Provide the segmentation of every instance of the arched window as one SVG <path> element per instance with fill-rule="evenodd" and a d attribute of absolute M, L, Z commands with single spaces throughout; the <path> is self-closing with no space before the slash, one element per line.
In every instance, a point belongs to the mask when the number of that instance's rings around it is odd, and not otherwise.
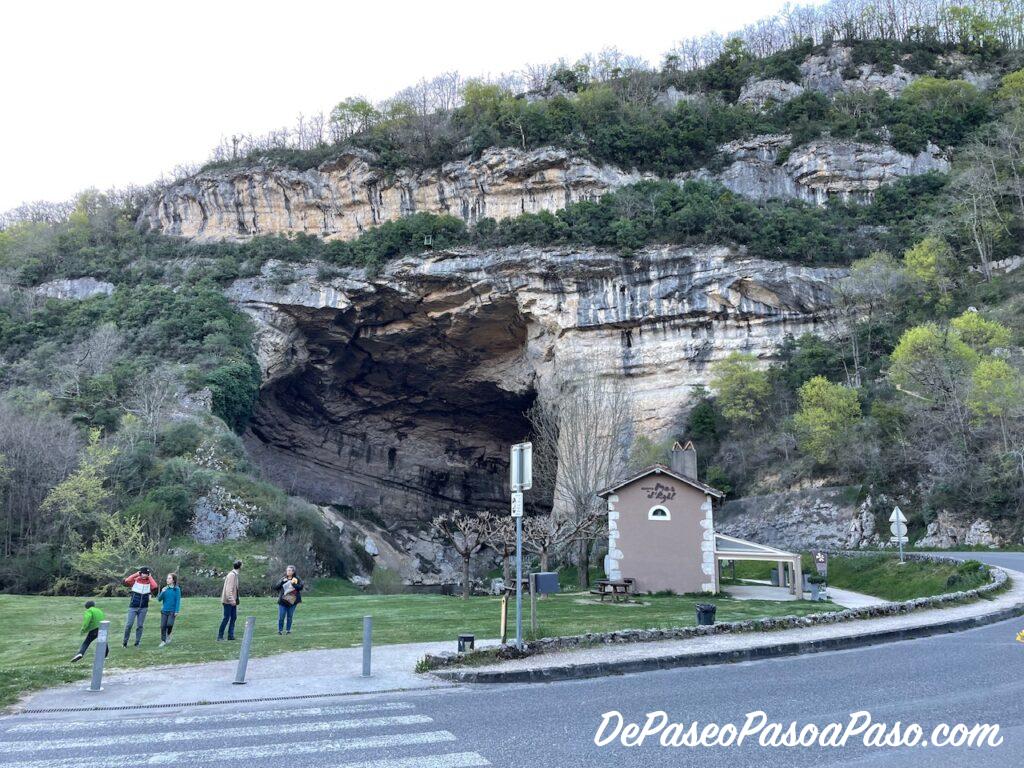
<path fill-rule="evenodd" d="M 662 520 L 666 521 L 671 519 L 670 512 L 665 506 L 659 505 L 655 505 L 649 509 L 648 516 L 648 520 Z"/>

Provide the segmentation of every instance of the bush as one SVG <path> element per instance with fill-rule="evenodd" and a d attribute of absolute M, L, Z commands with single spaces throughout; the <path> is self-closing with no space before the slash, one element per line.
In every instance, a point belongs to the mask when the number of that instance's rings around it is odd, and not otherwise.
<path fill-rule="evenodd" d="M 188 529 L 193 514 L 192 495 L 186 486 L 178 484 L 157 487 L 147 493 L 145 501 L 150 504 L 159 506 L 166 511 L 171 533 L 181 533 Z"/>
<path fill-rule="evenodd" d="M 283 574 L 288 565 L 293 565 L 301 578 L 308 581 L 313 579 L 321 570 L 318 563 L 315 549 L 312 543 L 312 536 L 307 531 L 287 534 L 278 538 L 271 544 L 269 551 L 273 564 L 274 572 Z"/>
<path fill-rule="evenodd" d="M 193 421 L 185 421 L 171 424 L 162 431 L 157 439 L 161 457 L 174 457 L 194 453 L 201 443 L 204 436 L 204 431 L 200 425 Z"/>
<path fill-rule="evenodd" d="M 222 419 L 237 432 L 243 431 L 252 416 L 260 384 L 260 374 L 256 360 L 250 357 L 245 359 L 236 359 L 219 366 L 208 374 L 205 381 L 212 393 L 213 413 Z"/>

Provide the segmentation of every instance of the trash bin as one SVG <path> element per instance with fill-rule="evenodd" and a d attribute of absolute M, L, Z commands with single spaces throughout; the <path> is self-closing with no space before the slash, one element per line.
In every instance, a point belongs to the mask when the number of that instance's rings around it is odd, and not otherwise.
<path fill-rule="evenodd" d="M 779 572 L 777 568 L 773 568 L 770 572 L 770 580 L 772 586 L 780 586 L 779 579 Z"/>
<path fill-rule="evenodd" d="M 697 625 L 711 625 L 715 624 L 716 605 L 707 603 L 699 603 L 695 605 L 696 611 Z"/>
<path fill-rule="evenodd" d="M 463 653 L 474 650 L 475 636 L 471 634 L 459 634 L 457 642 L 458 652 Z"/>

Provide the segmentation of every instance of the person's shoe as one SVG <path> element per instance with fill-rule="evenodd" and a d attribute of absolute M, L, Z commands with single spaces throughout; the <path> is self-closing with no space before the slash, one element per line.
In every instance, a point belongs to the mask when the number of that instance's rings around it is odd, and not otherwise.
<path fill-rule="evenodd" d="M 162 648 L 162 647 L 166 646 L 167 642 L 165 641 L 161 641 L 158 646 Z"/>
<path fill-rule="evenodd" d="M 140 641 L 138 641 L 134 643 L 134 647 L 139 647 L 140 645 Z"/>
<path fill-rule="evenodd" d="M 291 634 L 291 630 L 287 630 L 286 633 L 290 635 Z"/>
<path fill-rule="evenodd" d="M 224 638 L 222 636 L 218 636 L 216 640 L 218 642 L 223 642 L 224 640 Z"/>
<path fill-rule="evenodd" d="M 128 646 L 128 641 L 123 641 L 122 647 L 125 648 L 129 647 Z"/>
<path fill-rule="evenodd" d="M 278 632 L 279 637 L 280 636 L 284 633 L 280 630 Z"/>
<path fill-rule="evenodd" d="M 164 642 L 164 644 L 170 644 L 172 639 L 169 635 Z"/>
<path fill-rule="evenodd" d="M 71 660 L 72 663 L 77 662 L 83 658 L 83 654 L 79 653 L 77 653 Z"/>
<path fill-rule="evenodd" d="M 229 641 L 234 641 L 236 637 L 230 636 L 226 639 Z"/>

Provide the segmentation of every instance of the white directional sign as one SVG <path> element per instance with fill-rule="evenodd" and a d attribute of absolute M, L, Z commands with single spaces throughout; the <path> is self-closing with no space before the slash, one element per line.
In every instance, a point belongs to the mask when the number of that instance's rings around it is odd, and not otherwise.
<path fill-rule="evenodd" d="M 514 518 L 519 518 L 523 516 L 524 504 L 524 499 L 523 492 L 512 492 L 511 505 L 511 516 Z"/>
<path fill-rule="evenodd" d="M 903 513 L 899 506 L 895 506 L 890 516 L 889 520 L 891 524 L 890 529 L 893 534 L 889 541 L 899 545 L 900 564 L 904 562 L 903 545 L 909 542 L 907 535 L 907 518 Z"/>
<path fill-rule="evenodd" d="M 892 523 L 888 528 L 894 533 L 888 540 L 893 544 L 899 544 L 899 561 L 903 563 L 903 545 L 907 544 L 911 541 L 906 538 L 906 516 L 899 507 L 893 507 L 893 512 L 889 517 L 889 522 Z"/>
<path fill-rule="evenodd" d="M 510 485 L 513 492 L 528 490 L 532 488 L 532 443 L 526 442 L 511 446 L 510 465 Z"/>

